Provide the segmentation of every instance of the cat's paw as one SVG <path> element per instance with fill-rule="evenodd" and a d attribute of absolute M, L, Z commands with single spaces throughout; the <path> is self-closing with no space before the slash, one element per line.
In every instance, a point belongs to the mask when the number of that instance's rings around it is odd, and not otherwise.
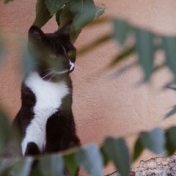
<path fill-rule="evenodd" d="M 30 156 L 39 155 L 40 153 L 40 151 L 38 147 L 34 142 L 31 142 L 27 144 L 27 147 L 24 155 L 26 156 Z"/>

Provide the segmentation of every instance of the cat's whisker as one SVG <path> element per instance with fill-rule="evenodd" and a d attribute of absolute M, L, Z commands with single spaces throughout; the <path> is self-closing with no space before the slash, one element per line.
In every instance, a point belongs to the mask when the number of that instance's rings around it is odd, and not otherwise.
<path fill-rule="evenodd" d="M 50 76 L 49 79 L 50 80 L 55 76 L 64 74 L 69 72 L 69 70 L 67 69 L 62 71 L 50 70 L 48 68 L 48 71 L 46 75 L 41 78 L 44 79 L 49 76 Z"/>
<path fill-rule="evenodd" d="M 56 75 L 51 75 L 51 78 L 50 76 L 49 81 L 51 81 L 51 79 Z"/>
<path fill-rule="evenodd" d="M 70 72 L 68 71 L 70 70 L 66 69 L 62 71 L 54 71 L 55 74 L 58 75 L 64 74 Z"/>
<path fill-rule="evenodd" d="M 42 79 L 47 78 L 45 77 L 49 76 L 53 74 L 53 71 L 49 71 L 46 75 L 42 77 Z"/>

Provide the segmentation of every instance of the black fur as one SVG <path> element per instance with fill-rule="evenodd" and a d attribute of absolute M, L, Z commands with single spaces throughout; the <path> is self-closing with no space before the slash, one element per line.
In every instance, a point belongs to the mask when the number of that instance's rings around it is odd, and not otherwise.
<path fill-rule="evenodd" d="M 25 154 L 26 156 L 31 155 L 35 156 L 33 155 L 39 155 L 40 153 L 40 152 L 37 146 L 34 142 L 30 142 L 29 144 L 28 142 L 27 148 Z"/>
<path fill-rule="evenodd" d="M 36 98 L 32 91 L 23 83 L 22 82 L 21 91 L 21 98 L 22 106 L 17 115 L 16 116 L 15 120 L 14 121 L 14 125 L 16 126 L 20 133 L 22 138 L 24 137 L 25 133 L 25 131 L 27 127 L 30 123 L 33 118 L 34 115 L 33 108 L 36 102 Z"/>
<path fill-rule="evenodd" d="M 79 144 L 79 140 L 77 136 L 76 135 L 75 124 L 71 108 L 71 96 L 66 96 L 63 101 L 61 108 L 54 114 L 48 119 L 46 127 L 46 147 L 45 152 L 47 153 L 60 151 L 73 147 L 77 146 Z M 60 140 L 55 140 L 58 139 Z"/>
<path fill-rule="evenodd" d="M 68 87 L 72 90 L 72 87 L 71 80 L 68 73 L 61 75 L 51 76 L 46 76 L 49 67 L 60 72 L 64 69 L 69 69 L 68 57 L 74 62 L 74 58 L 68 55 L 69 52 L 75 53 L 76 51 L 70 40 L 69 35 L 69 27 L 68 25 L 53 33 L 47 34 L 43 33 L 38 27 L 32 26 L 29 31 L 29 50 L 31 54 L 36 60 L 36 67 L 35 69 L 43 79 L 49 79 L 54 82 L 65 81 Z M 68 149 L 68 148 L 78 146 L 80 145 L 80 141 L 76 134 L 75 124 L 73 115 L 72 110 L 72 91 L 64 98 L 62 104 L 58 111 L 51 116 L 48 120 L 46 126 L 46 145 L 43 153 L 40 152 L 36 144 L 32 142 L 27 144 L 27 149 L 24 155 L 33 155 L 56 152 Z M 29 125 L 31 121 L 34 117 L 34 113 L 33 109 L 36 103 L 36 99 L 35 95 L 23 82 L 21 89 L 21 97 L 22 105 L 14 121 L 14 123 L 18 128 L 23 138 L 25 135 L 27 126 Z M 55 58 L 49 57 L 54 54 Z"/>

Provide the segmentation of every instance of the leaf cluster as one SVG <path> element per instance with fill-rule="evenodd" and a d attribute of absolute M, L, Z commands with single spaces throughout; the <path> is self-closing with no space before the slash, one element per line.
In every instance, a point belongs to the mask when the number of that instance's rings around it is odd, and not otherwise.
<path fill-rule="evenodd" d="M 60 27 L 70 22 L 72 22 L 72 26 L 71 35 L 72 40 L 75 41 L 82 29 L 83 28 L 103 13 L 103 9 L 95 5 L 93 0 L 52 0 L 54 1 L 48 0 L 37 0 L 36 11 L 36 17 L 34 23 L 36 25 L 40 27 L 41 27 L 47 23 L 54 15 L 57 23 Z"/>
<path fill-rule="evenodd" d="M 134 26 L 126 21 L 124 20 L 118 19 L 114 19 L 113 22 L 113 36 L 124 49 L 125 50 L 112 61 L 113 65 L 118 62 L 121 55 L 125 56 L 122 58 L 125 58 L 131 54 L 136 53 L 138 57 L 138 62 L 141 66 L 145 76 L 143 80 L 148 80 L 151 78 L 152 74 L 156 69 L 155 70 L 156 67 L 154 63 L 155 55 L 158 50 L 162 50 L 164 52 L 165 56 L 165 60 L 164 65 L 168 67 L 172 72 L 175 78 L 176 58 L 175 52 L 176 42 L 176 38 L 159 34 L 139 27 Z M 134 44 L 129 49 L 125 47 L 125 43 L 130 35 L 133 36 L 134 40 Z"/>
<path fill-rule="evenodd" d="M 4 113 L 0 113 L 0 149 L 1 153 L 0 168 L 0 175 L 8 175 L 35 176 L 47 176 L 49 175 L 54 176 L 63 175 L 68 172 L 72 176 L 76 176 L 79 168 L 84 169 L 89 175 L 94 176 L 103 176 L 103 168 L 110 162 L 112 162 L 122 176 L 128 176 L 130 172 L 131 164 L 133 162 L 141 155 L 144 149 L 147 149 L 156 154 L 161 154 L 170 155 L 174 153 L 176 149 L 176 144 L 175 140 L 176 132 L 176 127 L 172 127 L 165 130 L 163 130 L 160 128 L 156 128 L 150 131 L 146 131 L 139 133 L 135 144 L 133 149 L 130 154 L 128 147 L 124 137 L 115 138 L 107 137 L 101 145 L 91 144 L 86 145 L 80 148 L 74 148 L 64 152 L 41 156 L 33 157 L 26 157 L 24 158 L 19 155 L 11 157 L 12 155 L 7 158 L 4 154 L 4 150 L 10 150 L 8 145 L 10 141 L 17 144 L 19 142 L 16 138 L 16 133 L 14 133 L 13 129 L 8 120 L 8 118 Z"/>

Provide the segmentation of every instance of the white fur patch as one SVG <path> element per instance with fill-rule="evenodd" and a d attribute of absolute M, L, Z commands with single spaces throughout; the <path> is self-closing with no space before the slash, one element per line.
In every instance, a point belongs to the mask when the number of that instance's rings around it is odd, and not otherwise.
<path fill-rule="evenodd" d="M 34 72 L 29 75 L 29 76 L 25 81 L 25 85 L 30 88 L 35 95 L 36 97 L 36 103 L 33 110 L 34 110 L 34 117 L 29 125 L 26 130 L 25 136 L 22 142 L 22 152 L 24 156 L 28 142 L 32 142 L 36 143 L 39 148 L 40 151 L 42 152 L 45 146 L 46 142 L 46 123 L 49 117 L 56 112 L 61 105 L 63 97 L 64 98 L 68 93 L 69 95 L 69 89 L 64 81 L 56 83 L 49 81 L 44 80 L 40 77 L 38 73 Z"/>
<path fill-rule="evenodd" d="M 69 61 L 70 67 L 69 71 L 72 71 L 74 69 L 75 65 L 70 59 Z"/>

